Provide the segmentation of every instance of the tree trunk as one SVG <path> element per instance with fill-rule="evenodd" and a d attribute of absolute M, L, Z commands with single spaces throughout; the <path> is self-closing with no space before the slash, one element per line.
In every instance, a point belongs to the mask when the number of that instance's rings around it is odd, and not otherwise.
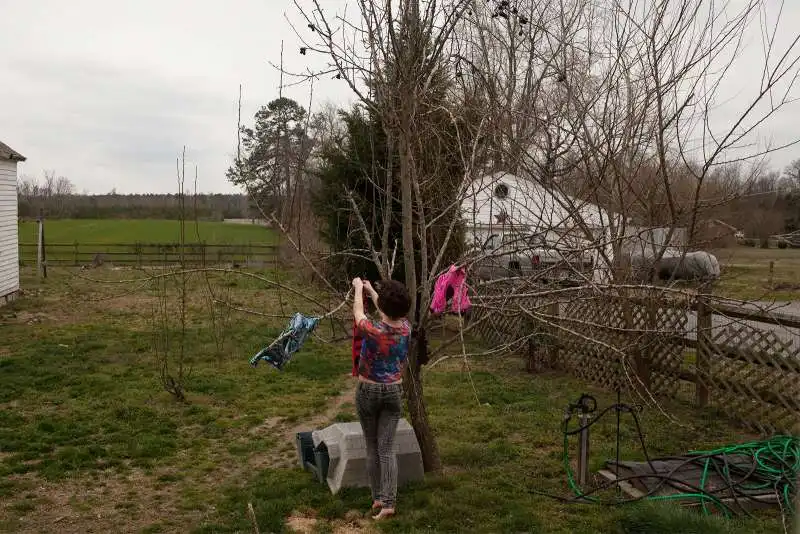
<path fill-rule="evenodd" d="M 409 350 L 409 362 L 405 390 L 411 422 L 420 447 L 424 466 L 426 472 L 438 472 L 441 468 L 441 462 L 437 445 L 429 421 L 423 391 L 422 378 L 416 351 L 416 343 L 412 341 Z M 404 128 L 401 132 L 400 178 L 401 184 L 402 230 L 406 285 L 411 298 L 409 318 L 413 324 L 416 318 L 417 286 L 414 241 L 414 219 L 412 182 L 414 178 L 410 152 L 411 144 L 408 139 L 409 130 Z"/>
<path fill-rule="evenodd" d="M 400 165 L 401 193 L 403 254 L 405 270 L 405 282 L 411 298 L 410 312 L 409 317 L 413 323 L 416 318 L 416 311 L 417 287 L 415 253 L 413 236 L 414 222 L 412 180 L 410 145 L 407 139 L 403 139 Z M 404 131 L 401 135 L 405 136 L 410 135 Z"/>
<path fill-rule="evenodd" d="M 409 352 L 409 367 L 406 375 L 405 390 L 411 423 L 420 446 L 425 472 L 440 472 L 442 467 L 437 443 L 429 421 L 423 388 L 421 370 L 416 353 L 416 343 L 412 343 Z"/>

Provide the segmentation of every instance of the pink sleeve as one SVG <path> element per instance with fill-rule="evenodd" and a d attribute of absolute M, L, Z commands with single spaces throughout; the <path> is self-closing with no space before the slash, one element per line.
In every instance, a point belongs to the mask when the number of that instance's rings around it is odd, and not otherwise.
<path fill-rule="evenodd" d="M 461 267 L 454 276 L 455 279 L 453 283 L 455 292 L 455 296 L 452 302 L 452 307 L 456 313 L 464 312 L 471 308 L 471 302 L 468 296 L 468 290 L 466 282 L 466 271 Z"/>
<path fill-rule="evenodd" d="M 434 292 L 431 304 L 431 311 L 435 314 L 440 314 L 445 310 L 446 302 L 446 290 L 449 274 L 447 273 L 440 275 L 435 284 Z"/>

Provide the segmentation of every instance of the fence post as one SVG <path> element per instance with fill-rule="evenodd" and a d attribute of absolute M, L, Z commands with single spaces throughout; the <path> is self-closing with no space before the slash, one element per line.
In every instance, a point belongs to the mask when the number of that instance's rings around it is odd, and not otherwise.
<path fill-rule="evenodd" d="M 79 264 L 79 245 L 77 241 L 74 242 L 74 247 L 73 256 L 74 254 L 73 262 L 73 266 L 78 266 Z"/>
<path fill-rule="evenodd" d="M 38 232 L 37 255 L 37 266 L 39 273 L 42 278 L 47 278 L 47 271 L 46 248 L 44 220 L 43 210 L 40 210 L 40 215 L 38 219 Z"/>
<path fill-rule="evenodd" d="M 533 374 L 541 371 L 542 365 L 541 358 L 538 357 L 537 352 L 537 347 L 533 336 L 526 341 L 526 355 L 525 359 L 526 361 L 525 368 L 526 372 Z"/>
<path fill-rule="evenodd" d="M 696 373 L 695 377 L 696 389 L 696 402 L 698 406 L 703 407 L 707 405 L 709 400 L 708 379 L 710 363 L 711 345 L 711 339 L 710 339 L 713 323 L 713 312 L 708 306 L 705 299 L 702 295 L 698 295 L 697 299 L 696 314 L 697 319 L 696 332 L 697 343 L 696 358 Z"/>
<path fill-rule="evenodd" d="M 620 335 L 617 346 L 627 348 L 623 356 L 617 356 L 618 366 L 615 379 L 615 389 L 623 387 L 624 381 L 623 377 L 625 363 L 622 358 L 629 358 L 637 377 L 645 390 L 643 393 L 647 393 L 649 377 L 646 375 L 642 361 L 643 357 L 642 343 L 640 339 L 640 332 L 637 332 L 637 325 L 634 317 L 632 296 L 626 288 L 622 288 L 612 301 L 614 305 L 618 305 L 622 312 L 624 331 Z M 630 383 L 634 388 L 639 389 L 638 384 Z"/>
<path fill-rule="evenodd" d="M 660 297 L 655 294 L 651 295 L 647 294 L 646 298 L 643 313 L 645 335 L 643 339 L 648 340 L 644 343 L 639 342 L 636 351 L 636 371 L 638 376 L 641 381 L 646 393 L 651 391 L 652 375 L 651 363 L 652 348 L 657 344 L 660 333 L 657 332 L 658 320 L 658 303 L 652 300 Z"/>
<path fill-rule="evenodd" d="M 527 373 L 537 373 L 541 371 L 542 363 L 541 352 L 536 342 L 537 321 L 530 317 L 524 316 L 521 322 L 521 327 L 518 336 L 529 336 L 526 342 L 523 350 L 525 354 L 525 368 Z M 535 310 L 535 301 L 532 306 Z"/>
<path fill-rule="evenodd" d="M 551 368 L 558 368 L 559 362 L 560 328 L 559 330 L 558 325 L 560 314 L 560 303 L 556 298 L 548 307 L 548 315 L 550 315 L 552 324 L 550 329 L 549 352 L 547 365 Z"/>

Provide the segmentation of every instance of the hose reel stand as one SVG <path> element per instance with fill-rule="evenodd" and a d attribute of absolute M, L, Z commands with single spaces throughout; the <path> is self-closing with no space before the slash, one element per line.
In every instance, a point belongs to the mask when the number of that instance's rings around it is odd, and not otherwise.
<path fill-rule="evenodd" d="M 577 402 L 569 404 L 565 411 L 564 418 L 565 428 L 573 415 L 577 413 L 579 424 L 577 483 L 580 487 L 585 487 L 589 480 L 589 460 L 590 438 L 590 428 L 593 415 L 597 409 L 597 403 L 595 398 L 587 394 L 582 394 Z"/>

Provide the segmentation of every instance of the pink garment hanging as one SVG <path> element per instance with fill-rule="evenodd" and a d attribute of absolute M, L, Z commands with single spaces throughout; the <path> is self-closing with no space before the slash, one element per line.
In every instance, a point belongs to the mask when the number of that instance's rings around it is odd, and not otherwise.
<path fill-rule="evenodd" d="M 448 271 L 439 276 L 434 287 L 434 293 L 431 305 L 431 311 L 437 315 L 443 313 L 446 309 L 448 297 L 452 296 L 450 307 L 450 311 L 454 313 L 460 313 L 465 312 L 471 308 L 471 302 L 467 294 L 467 286 L 465 282 L 466 276 L 466 272 L 464 268 L 451 265 Z"/>

